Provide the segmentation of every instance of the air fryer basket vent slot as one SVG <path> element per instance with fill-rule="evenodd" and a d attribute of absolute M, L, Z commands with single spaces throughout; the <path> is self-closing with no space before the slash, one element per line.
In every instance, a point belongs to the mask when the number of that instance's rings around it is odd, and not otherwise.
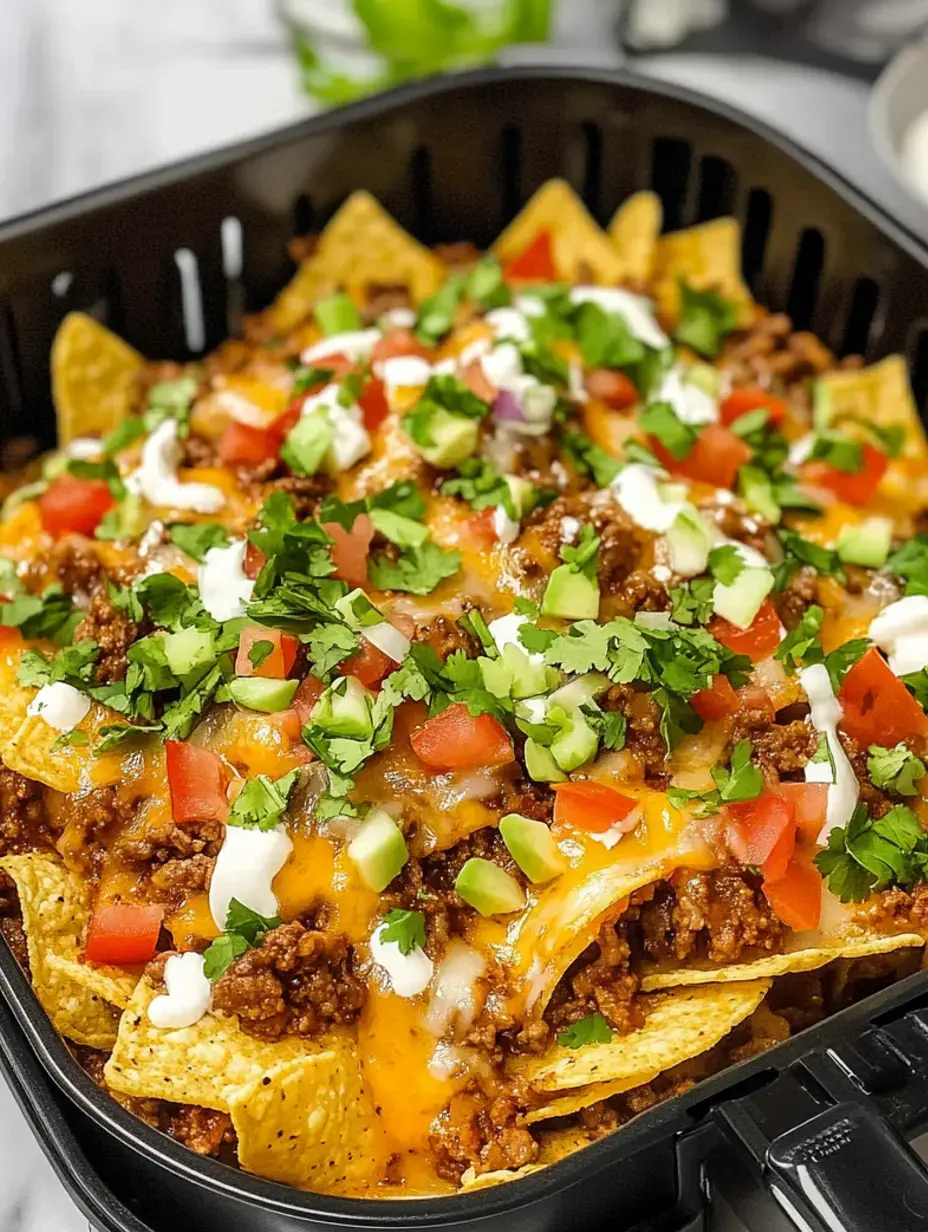
<path fill-rule="evenodd" d="M 737 178 L 733 168 L 726 160 L 710 155 L 702 158 L 699 165 L 696 213 L 695 222 L 703 222 L 722 216 L 731 214 L 734 210 L 737 190 Z"/>
<path fill-rule="evenodd" d="M 598 218 L 602 212 L 603 160 L 603 131 L 599 124 L 592 121 L 585 121 L 581 126 L 581 133 L 583 148 L 583 171 L 580 192 L 589 209 Z M 606 212 L 609 213 L 609 203 L 606 203 Z"/>
<path fill-rule="evenodd" d="M 856 280 L 852 287 L 849 306 L 840 350 L 844 354 L 863 354 L 868 350 L 870 339 L 880 304 L 880 288 L 875 280 L 867 276 L 862 276 Z"/>
<path fill-rule="evenodd" d="M 764 267 L 767 244 L 773 219 L 773 205 L 770 193 L 762 188 L 753 186 L 748 193 L 746 214 L 742 239 L 742 266 L 745 279 L 752 288 L 756 287 Z"/>
<path fill-rule="evenodd" d="M 516 125 L 508 124 L 502 128 L 500 136 L 500 147 L 499 182 L 501 213 L 499 221 L 500 226 L 505 225 L 516 214 L 523 203 L 522 180 L 523 143 L 521 130 Z"/>
<path fill-rule="evenodd" d="M 905 352 L 910 365 L 911 381 L 916 404 L 923 409 L 928 399 L 928 320 L 920 320 L 913 326 L 909 342 Z"/>
<path fill-rule="evenodd" d="M 823 236 L 817 228 L 808 227 L 801 232 L 794 262 L 792 280 L 785 309 L 796 328 L 808 328 L 812 323 L 818 301 L 819 289 L 825 254 L 825 244 Z"/>
<path fill-rule="evenodd" d="M 652 144 L 651 186 L 661 199 L 663 207 L 665 229 L 673 230 L 683 226 L 686 220 L 686 203 L 691 174 L 692 148 L 689 142 L 675 138 L 658 138 Z"/>

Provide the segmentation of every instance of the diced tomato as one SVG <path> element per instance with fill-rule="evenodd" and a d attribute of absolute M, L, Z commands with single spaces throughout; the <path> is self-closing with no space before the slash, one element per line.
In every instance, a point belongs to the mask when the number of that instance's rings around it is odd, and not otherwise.
<path fill-rule="evenodd" d="M 426 765 L 439 770 L 462 770 L 501 766 L 512 762 L 515 756 L 511 739 L 502 724 L 490 714 L 471 716 L 464 703 L 455 703 L 429 720 L 411 734 L 411 742 L 414 752 Z"/>
<path fill-rule="evenodd" d="M 751 625 L 746 629 L 741 629 L 719 616 L 714 616 L 708 626 L 709 633 L 724 646 L 734 653 L 749 656 L 754 663 L 759 662 L 770 657 L 780 643 L 780 621 L 775 609 L 770 601 L 766 600 L 760 608 Z"/>
<path fill-rule="evenodd" d="M 267 719 L 281 734 L 288 753 L 298 764 L 308 764 L 314 760 L 314 753 L 302 742 L 302 729 L 304 721 L 299 711 L 295 707 L 267 715 Z"/>
<path fill-rule="evenodd" d="M 503 272 L 505 280 L 553 282 L 557 279 L 557 270 L 554 262 L 551 237 L 548 231 L 542 229 L 521 254 L 504 263 Z"/>
<path fill-rule="evenodd" d="M 91 962 L 122 965 L 145 963 L 152 958 L 155 952 L 165 911 L 162 905 L 138 905 L 112 902 L 98 904 L 92 913 L 85 948 L 85 958 Z"/>
<path fill-rule="evenodd" d="M 415 620 L 410 616 L 404 613 L 393 612 L 389 614 L 387 618 L 391 624 L 403 634 L 410 642 L 414 638 L 417 628 Z"/>
<path fill-rule="evenodd" d="M 56 537 L 70 532 L 91 535 L 109 510 L 114 507 L 115 502 L 106 482 L 101 479 L 81 479 L 65 473 L 54 480 L 37 500 L 43 528 Z"/>
<path fill-rule="evenodd" d="M 714 677 L 711 688 L 699 691 L 691 697 L 691 703 L 697 714 L 705 721 L 719 720 L 736 712 L 739 708 L 739 698 L 727 677 L 720 674 Z"/>
<path fill-rule="evenodd" d="M 778 424 L 788 414 L 789 406 L 786 401 L 757 388 L 748 387 L 746 388 L 736 388 L 720 403 L 720 416 L 722 424 L 729 426 L 739 418 L 751 411 L 762 409 L 768 412 L 768 423 Z"/>
<path fill-rule="evenodd" d="M 772 909 L 781 921 L 796 932 L 818 928 L 820 922 L 822 894 L 822 878 L 807 854 L 803 853 L 792 858 L 781 877 L 764 881 L 763 891 Z"/>
<path fill-rule="evenodd" d="M 311 674 L 305 677 L 298 687 L 294 695 L 291 708 L 296 711 L 302 723 L 308 722 L 312 710 L 325 688 L 324 683 Z"/>
<path fill-rule="evenodd" d="M 846 733 L 863 745 L 875 743 L 889 747 L 916 736 L 928 736 L 928 718 L 922 708 L 900 679 L 895 676 L 877 649 L 872 646 L 847 673 L 839 691 L 839 697 L 843 710 L 841 726 Z"/>
<path fill-rule="evenodd" d="M 22 642 L 22 635 L 18 627 L 14 626 L 0 625 L 0 645 L 7 646 Z"/>
<path fill-rule="evenodd" d="M 745 711 L 757 712 L 772 721 L 775 715 L 775 707 L 772 699 L 768 693 L 758 685 L 748 684 L 738 690 L 737 694 L 740 710 Z"/>
<path fill-rule="evenodd" d="M 769 866 L 772 874 L 782 873 L 792 854 L 796 827 L 792 808 L 787 800 L 777 792 L 767 789 L 754 799 L 725 805 L 726 836 L 729 848 L 742 864 L 758 866 L 766 870 L 768 861 L 777 860 Z"/>
<path fill-rule="evenodd" d="M 388 359 L 406 356 L 414 356 L 426 359 L 431 359 L 431 350 L 420 341 L 412 330 L 404 327 L 397 327 L 389 330 L 377 341 L 371 353 L 370 362 L 374 371 L 379 371 L 379 366 Z"/>
<path fill-rule="evenodd" d="M 258 577 L 267 559 L 265 555 L 249 540 L 247 543 L 243 563 L 243 571 L 247 578 L 254 580 Z"/>
<path fill-rule="evenodd" d="M 204 820 L 225 821 L 229 811 L 227 792 L 228 777 L 225 765 L 217 754 L 211 750 L 184 741 L 170 740 L 165 742 L 168 784 L 171 796 L 172 816 L 176 824 Z"/>
<path fill-rule="evenodd" d="M 339 379 L 347 375 L 357 367 L 357 362 L 342 352 L 335 352 L 321 356 L 313 361 L 312 367 L 332 373 L 330 379 Z M 300 395 L 300 405 L 308 397 L 322 389 L 327 382 L 320 381 Z"/>
<path fill-rule="evenodd" d="M 459 377 L 475 396 L 488 403 L 492 403 L 496 395 L 496 390 L 485 374 L 483 367 L 478 358 L 459 369 Z"/>
<path fill-rule="evenodd" d="M 887 454 L 868 443 L 862 445 L 862 471 L 855 473 L 848 473 L 823 461 L 811 461 L 803 467 L 803 478 L 809 483 L 828 490 L 846 503 L 859 506 L 869 503 L 877 489 L 888 464 Z"/>
<path fill-rule="evenodd" d="M 786 799 L 792 808 L 799 838 L 809 843 L 815 843 L 826 819 L 828 785 L 823 783 L 793 783 L 781 782 L 777 788 L 777 792 Z"/>
<path fill-rule="evenodd" d="M 388 673 L 396 667 L 396 663 L 378 648 L 362 638 L 359 650 L 339 665 L 339 670 L 342 675 L 355 677 L 366 688 L 371 688 L 380 683 Z"/>
<path fill-rule="evenodd" d="M 367 380 L 359 397 L 359 404 L 362 414 L 365 427 L 369 432 L 375 432 L 388 416 L 389 408 L 384 383 L 380 378 L 372 377 Z"/>
<path fill-rule="evenodd" d="M 464 540 L 469 545 L 478 548 L 494 545 L 497 541 L 497 536 L 494 524 L 494 508 L 487 508 L 472 515 L 465 520 L 459 532 L 459 538 Z"/>
<path fill-rule="evenodd" d="M 220 461 L 227 466 L 243 466 L 256 465 L 276 455 L 280 449 L 281 437 L 273 430 L 273 426 L 264 429 L 233 421 L 228 425 L 220 439 L 218 449 Z"/>
<path fill-rule="evenodd" d="M 639 400 L 639 393 L 633 381 L 624 373 L 606 368 L 595 368 L 587 372 L 584 379 L 584 387 L 590 397 L 604 403 L 613 409 L 622 410 L 634 406 Z"/>
<path fill-rule="evenodd" d="M 674 458 L 656 437 L 649 437 L 650 446 L 663 465 L 671 474 L 706 483 L 716 487 L 731 489 L 735 483 L 739 469 L 751 459 L 751 450 L 747 443 L 728 428 L 719 423 L 710 423 L 701 430 L 687 457 L 681 461 Z"/>
<path fill-rule="evenodd" d="M 593 782 L 568 782 L 554 785 L 555 794 L 554 821 L 596 833 L 602 833 L 626 821 L 637 808 L 638 801 L 607 785 Z M 630 819 L 628 828 L 632 829 L 637 823 L 637 817 Z"/>
<path fill-rule="evenodd" d="M 367 581 L 367 562 L 370 545 L 374 531 L 373 524 L 368 514 L 364 513 L 356 517 L 350 531 L 339 524 L 330 522 L 322 523 L 322 527 L 333 541 L 331 554 L 337 576 L 350 586 L 357 587 L 365 585 Z"/>
<path fill-rule="evenodd" d="M 235 665 L 236 676 L 255 676 L 280 679 L 286 678 L 291 670 L 295 661 L 299 643 L 296 637 L 278 630 L 255 625 L 247 625 L 242 630 Z M 250 652 L 255 645 L 262 642 L 271 643 L 271 649 L 256 667 L 251 661 Z"/>

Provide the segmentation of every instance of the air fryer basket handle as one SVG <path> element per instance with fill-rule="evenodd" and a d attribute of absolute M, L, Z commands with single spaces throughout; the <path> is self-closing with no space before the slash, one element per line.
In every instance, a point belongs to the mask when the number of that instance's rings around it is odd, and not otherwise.
<path fill-rule="evenodd" d="M 796 1227 L 807 1232 L 809 1225 L 793 1201 L 798 1195 L 829 1232 L 871 1232 L 875 1229 L 907 1231 L 928 1227 L 928 1171 L 882 1118 L 857 1103 L 847 1102 L 835 1105 L 776 1138 L 767 1148 L 766 1159 L 771 1192 Z"/>

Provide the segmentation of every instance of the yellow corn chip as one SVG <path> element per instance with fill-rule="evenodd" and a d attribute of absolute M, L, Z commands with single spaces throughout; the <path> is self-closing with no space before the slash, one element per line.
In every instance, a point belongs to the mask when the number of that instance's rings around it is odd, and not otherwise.
<path fill-rule="evenodd" d="M 525 1165 L 519 1169 L 511 1170 L 503 1169 L 480 1174 L 476 1174 L 473 1167 L 466 1170 L 461 1176 L 461 1190 L 468 1193 L 496 1187 L 502 1184 L 519 1180 L 543 1170 L 547 1166 L 543 1162 Z"/>
<path fill-rule="evenodd" d="M 551 238 L 554 263 L 559 276 L 566 280 L 603 285 L 615 285 L 622 279 L 624 266 L 622 259 L 607 235 L 591 216 L 580 198 L 567 182 L 561 179 L 552 179 L 540 187 L 495 242 L 491 251 L 502 261 L 510 260 L 522 254 L 542 231 L 547 231 Z"/>
<path fill-rule="evenodd" d="M 53 396 L 56 410 L 59 445 L 65 445 L 76 437 L 102 435 L 111 431 L 128 415 L 136 399 L 139 378 L 145 363 L 142 356 L 115 334 L 86 314 L 73 311 L 64 318 L 52 343 L 51 360 Z"/>
<path fill-rule="evenodd" d="M 318 1054 L 322 1049 L 296 1037 L 289 1037 L 273 1043 L 259 1040 L 242 1031 L 235 1017 L 207 1014 L 191 1027 L 176 1029 L 156 1028 L 150 1021 L 146 1010 L 157 993 L 147 978 L 141 979 L 120 1021 L 118 1035 L 105 1071 L 106 1083 L 115 1090 L 138 1097 L 159 1097 L 175 1102 L 193 1104 L 228 1112 L 230 1097 L 235 1090 L 261 1080 L 274 1066 Z"/>
<path fill-rule="evenodd" d="M 342 1047 L 278 1064 L 261 1077 L 229 1094 L 228 1106 L 238 1138 L 238 1159 L 244 1170 L 280 1182 L 323 1192 L 354 1192 L 382 1178 L 389 1155 L 386 1139 L 364 1088 L 358 1056 L 354 1048 Z"/>
<path fill-rule="evenodd" d="M 322 232 L 315 253 L 303 262 L 295 275 L 267 311 L 267 321 L 276 332 L 287 333 L 306 319 L 319 299 L 342 287 L 359 306 L 363 301 L 368 287 L 373 284 L 406 284 L 415 303 L 419 303 L 437 290 L 444 278 L 444 266 L 438 258 L 410 235 L 366 191 L 357 191 L 348 198 Z"/>
<path fill-rule="evenodd" d="M 901 948 L 923 946 L 926 940 L 918 934 L 902 934 L 894 936 L 861 936 L 831 945 L 802 949 L 789 953 L 765 956 L 749 962 L 723 967 L 699 967 L 652 973 L 643 977 L 641 985 L 644 992 L 677 987 L 735 982 L 774 977 L 790 973 L 811 971 L 839 958 L 854 959 L 891 952 Z"/>
<path fill-rule="evenodd" d="M 0 652 L 0 757 L 8 742 L 13 738 L 20 728 L 26 715 L 26 710 L 35 693 L 34 689 L 25 687 L 19 684 L 17 674 L 22 652 L 21 648 L 13 649 L 3 648 Z"/>
<path fill-rule="evenodd" d="M 697 290 L 713 289 L 736 304 L 739 310 L 739 325 L 749 324 L 754 314 L 753 298 L 741 274 L 741 229 L 734 218 L 720 218 L 662 236 L 657 244 L 654 267 L 655 293 L 660 315 L 668 322 L 677 323 L 680 312 L 680 279 Z"/>
<path fill-rule="evenodd" d="M 537 1091 L 563 1091 L 589 1084 L 608 1085 L 627 1083 L 612 1092 L 637 1086 L 660 1073 L 714 1046 L 734 1027 L 755 1010 L 770 987 L 771 980 L 757 980 L 739 984 L 706 986 L 655 994 L 645 999 L 645 1025 L 633 1033 L 613 1037 L 609 1042 L 571 1049 L 556 1045 L 543 1057 L 528 1062 L 522 1071 Z M 573 1090 L 572 1097 L 582 1094 Z"/>
<path fill-rule="evenodd" d="M 120 753 L 108 753 L 98 757 L 92 750 L 101 726 L 122 721 L 119 715 L 98 704 L 93 704 L 89 713 L 78 725 L 78 729 L 87 733 L 90 743 L 81 746 L 71 745 L 54 747 L 62 734 L 39 715 L 24 715 L 12 736 L 0 749 L 0 757 L 8 768 L 64 793 L 76 792 L 93 773 L 93 785 L 99 786 L 120 781 L 122 761 Z"/>
<path fill-rule="evenodd" d="M 77 1043 L 96 1048 L 109 1048 L 116 1038 L 117 1012 L 114 1006 L 128 1003 L 136 979 L 119 968 L 81 963 L 79 955 L 89 915 L 87 893 L 82 881 L 51 855 L 36 853 L 0 858 L 0 866 L 14 881 L 18 892 L 27 942 L 31 977 L 36 996 L 60 1033 Z"/>
<path fill-rule="evenodd" d="M 662 223 L 662 207 L 660 199 L 654 192 L 642 191 L 633 195 L 617 209 L 608 226 L 608 235 L 623 265 L 622 281 L 640 284 L 649 281 L 653 270 Z"/>
<path fill-rule="evenodd" d="M 903 457 L 925 459 L 928 455 L 928 441 L 912 394 L 907 364 L 901 355 L 893 355 L 867 368 L 840 370 L 826 374 L 816 383 L 815 414 L 817 427 L 840 426 L 853 432 L 857 420 L 880 428 L 902 427 L 904 433 Z M 870 439 L 864 432 L 862 439 Z"/>

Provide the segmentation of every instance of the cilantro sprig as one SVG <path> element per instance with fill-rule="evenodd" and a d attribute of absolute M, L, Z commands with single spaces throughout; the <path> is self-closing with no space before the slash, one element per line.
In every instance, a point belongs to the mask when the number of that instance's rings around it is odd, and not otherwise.
<path fill-rule="evenodd" d="M 610 1042 L 612 1038 L 612 1030 L 601 1013 L 592 1013 L 574 1023 L 557 1035 L 557 1042 L 560 1046 L 573 1050 L 593 1044 Z"/>
<path fill-rule="evenodd" d="M 266 935 L 280 926 L 282 922 L 279 917 L 264 917 L 234 898 L 229 903 L 224 932 L 213 941 L 204 953 L 204 973 L 209 982 L 215 982 L 227 972 L 235 958 L 260 945 Z"/>
<path fill-rule="evenodd" d="M 896 805 L 880 819 L 871 818 L 864 804 L 859 803 L 846 827 L 831 829 L 827 846 L 814 857 L 815 865 L 827 880 L 829 890 L 843 902 L 862 902 L 872 893 L 894 886 L 909 889 L 926 878 L 928 867 L 928 836 L 915 813 L 905 805 Z"/>
<path fill-rule="evenodd" d="M 426 940 L 425 917 L 424 913 L 397 908 L 389 910 L 384 917 L 384 926 L 380 934 L 380 941 L 396 943 L 401 954 L 405 956 L 417 948 L 423 948 Z"/>

